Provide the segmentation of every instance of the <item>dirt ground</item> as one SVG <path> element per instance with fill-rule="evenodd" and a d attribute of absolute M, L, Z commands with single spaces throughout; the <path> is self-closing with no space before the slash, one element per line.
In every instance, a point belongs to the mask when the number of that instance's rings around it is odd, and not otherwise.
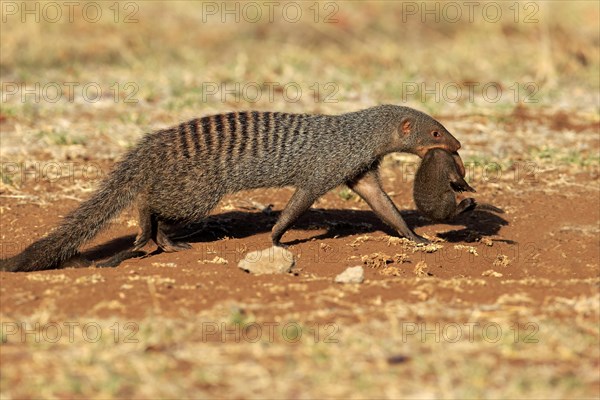
<path fill-rule="evenodd" d="M 523 295 L 531 307 L 542 307 L 557 296 L 575 299 L 581 296 L 592 296 L 598 292 L 598 225 L 600 209 L 598 202 L 598 170 L 579 174 L 567 184 L 568 190 L 547 190 L 542 181 L 560 181 L 561 173 L 530 171 L 514 180 L 517 174 L 528 167 L 517 165 L 500 177 L 477 183 L 478 199 L 502 207 L 506 214 L 477 211 L 461 217 L 450 225 L 432 223 L 415 210 L 411 200 L 412 182 L 395 165 L 387 165 L 384 185 L 403 212 L 408 224 L 421 234 L 434 239 L 435 246 L 419 247 L 400 239 L 373 214 L 365 203 L 341 188 L 326 195 L 285 235 L 284 242 L 297 257 L 296 273 L 288 276 L 252 276 L 237 268 L 237 264 L 248 252 L 270 247 L 270 229 L 293 189 L 254 190 L 227 197 L 206 221 L 177 231 L 175 235 L 191 235 L 192 250 L 175 253 L 163 253 L 126 261 L 116 269 L 79 268 L 36 273 L 33 280 L 29 274 L 2 274 L 2 311 L 11 314 L 29 314 L 51 309 L 54 316 L 66 317 L 83 313 L 102 317 L 117 314 L 123 317 L 139 319 L 156 312 L 169 316 L 180 316 L 198 312 L 224 301 L 251 303 L 257 318 L 274 318 L 285 310 L 309 316 L 326 307 L 337 307 L 344 319 L 361 320 L 353 311 L 355 304 L 394 300 L 418 302 L 431 298 L 444 302 L 458 302 L 466 305 L 493 304 L 506 295 Z M 60 221 L 60 217 L 76 206 L 78 201 L 26 202 L 18 197 L 5 199 L 0 221 L 3 227 L 3 257 L 12 256 L 18 248 L 41 236 Z M 129 210 L 100 235 L 82 252 L 85 259 L 96 262 L 131 246 L 137 230 L 136 210 Z M 366 266 L 366 283 L 354 292 L 346 294 L 340 304 L 331 294 L 333 277 L 355 264 Z M 41 191 L 50 194 L 63 183 L 60 179 L 51 184 L 22 187 L 24 193 Z M 497 184 L 501 181 L 512 180 L 510 192 Z M 426 265 L 424 272 L 415 272 L 415 266 L 423 260 Z M 147 285 L 149 278 L 159 281 L 151 291 Z M 512 194 L 525 189 L 518 197 Z M 273 209 L 259 211 L 267 205 Z M 149 244 L 146 251 L 156 250 Z"/>
<path fill-rule="evenodd" d="M 340 396 L 363 394 L 396 397 L 411 393 L 420 397 L 546 394 L 548 389 L 564 395 L 598 393 L 598 296 L 599 225 L 598 168 L 585 168 L 565 180 L 564 167 L 542 168 L 517 163 L 488 179 L 471 179 L 479 200 L 504 208 L 505 215 L 476 211 L 448 225 L 430 223 L 415 210 L 411 198 L 412 174 L 397 160 L 387 160 L 383 167 L 384 184 L 412 228 L 435 241 L 433 246 L 419 247 L 396 237 L 363 203 L 342 187 L 324 196 L 283 238 L 297 260 L 293 275 L 252 276 L 236 266 L 248 251 L 270 247 L 269 230 L 291 194 L 291 189 L 254 190 L 227 197 L 207 220 L 176 233 L 189 236 L 193 249 L 176 253 L 164 253 L 126 261 L 116 268 L 74 268 L 33 273 L 0 273 L 0 295 L 4 342 L 0 356 L 4 382 L 22 386 L 22 375 L 6 366 L 41 362 L 48 367 L 68 365 L 55 387 L 43 383 L 58 376 L 42 368 L 38 373 L 48 377 L 17 393 L 80 396 L 102 393 L 110 397 L 180 395 L 182 389 L 211 397 L 226 393 L 242 397 L 261 397 L 267 388 L 235 383 L 236 376 L 253 377 L 257 365 L 266 365 L 270 378 L 291 382 L 276 393 Z M 53 227 L 79 201 L 53 198 L 74 183 L 60 179 L 52 183 L 24 183 L 17 196 L 6 195 L 1 215 L 3 256 L 9 256 Z M 130 246 L 137 231 L 134 208 L 117 219 L 82 252 L 86 260 L 98 261 Z M 471 354 L 477 361 L 471 373 L 486 376 L 479 388 L 469 380 L 455 388 L 434 382 L 449 372 L 431 372 L 430 368 L 450 368 L 466 356 L 456 343 L 479 345 Z M 357 355 L 345 361 L 347 351 L 365 355 L 367 378 L 359 391 L 352 384 L 316 386 L 313 370 L 340 360 L 327 379 L 352 379 L 343 365 L 355 362 Z M 80 369 L 90 368 L 90 360 L 108 352 L 112 364 L 124 354 L 138 354 L 120 368 L 112 367 L 108 378 L 82 380 Z M 140 391 L 139 367 L 157 359 L 156 353 L 170 360 L 157 373 L 161 374 L 160 387 Z M 332 280 L 347 267 L 365 266 L 365 283 L 358 285 L 338 285 Z M 417 380 L 387 392 L 382 390 L 397 373 Z M 189 346 L 202 346 L 199 355 L 217 351 L 213 358 L 188 360 L 176 353 L 195 354 Z M 257 357 L 260 363 L 232 370 L 232 364 L 241 366 L 245 357 Z M 352 351 L 348 346 L 366 335 L 378 345 L 364 343 Z M 169 391 L 163 385 L 170 373 L 180 378 Z M 539 367 L 549 368 L 547 384 L 539 384 Z M 482 168 L 467 164 L 474 178 Z M 439 345 L 448 347 L 448 355 L 439 356 Z M 70 354 L 97 345 L 82 356 Z M 493 384 L 487 381 L 498 374 L 505 377 Z M 103 339 L 99 342 L 90 327 L 96 327 Z M 574 348 L 564 345 L 571 339 L 580 344 Z M 377 347 L 393 338 L 396 345 Z M 195 377 L 198 368 L 210 376 Z M 513 367 L 518 367 L 520 378 L 515 380 Z M 304 336 L 300 351 L 296 337 Z M 314 354 L 318 345 L 330 346 Z M 106 171 L 110 163 L 97 162 Z M 264 347 L 254 348 L 256 337 Z M 561 182 L 556 189 L 547 182 Z M 283 357 L 290 350 L 300 354 Z M 516 389 L 502 382 L 516 382 Z M 459 382 L 464 376 L 449 377 Z"/>

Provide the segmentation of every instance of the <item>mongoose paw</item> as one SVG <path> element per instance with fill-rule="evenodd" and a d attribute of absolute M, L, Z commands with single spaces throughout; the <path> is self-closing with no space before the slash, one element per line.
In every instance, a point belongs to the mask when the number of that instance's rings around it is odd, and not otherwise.
<path fill-rule="evenodd" d="M 148 254 L 144 251 L 132 250 L 126 250 L 115 255 L 103 262 L 95 263 L 94 266 L 100 268 L 113 268 L 118 266 L 122 262 L 129 259 L 134 258 L 140 258 L 145 256 Z"/>
<path fill-rule="evenodd" d="M 166 243 L 160 244 L 159 245 L 159 246 L 163 251 L 168 253 L 170 252 L 174 252 L 191 249 L 192 247 L 189 243 L 185 242 L 176 242 L 170 241 L 169 243 L 165 244 Z"/>
<path fill-rule="evenodd" d="M 285 249 L 289 248 L 289 245 L 281 243 L 280 241 L 273 241 L 272 243 L 273 247 L 280 247 Z"/>
<path fill-rule="evenodd" d="M 415 235 L 407 238 L 418 244 L 431 244 L 431 241 L 421 236 L 415 234 Z"/>
<path fill-rule="evenodd" d="M 175 241 L 171 239 L 160 229 L 157 232 L 155 241 L 159 248 L 163 251 L 168 253 L 171 252 L 175 252 L 184 250 L 191 249 L 191 245 L 189 243 L 182 241 Z"/>
<path fill-rule="evenodd" d="M 142 248 L 146 246 L 146 245 L 150 239 L 148 238 L 137 238 L 134 243 L 133 251 L 141 250 Z"/>
<path fill-rule="evenodd" d="M 453 190 L 457 192 L 476 192 L 476 190 L 470 186 L 467 182 L 462 179 L 459 179 L 461 180 L 455 182 L 453 181 L 450 182 L 450 185 Z"/>

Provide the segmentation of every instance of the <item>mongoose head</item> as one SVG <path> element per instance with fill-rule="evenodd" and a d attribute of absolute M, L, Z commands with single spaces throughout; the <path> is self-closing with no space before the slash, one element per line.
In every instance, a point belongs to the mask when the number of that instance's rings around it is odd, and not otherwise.
<path fill-rule="evenodd" d="M 464 165 L 457 151 L 461 148 L 460 142 L 440 123 L 426 114 L 413 110 L 414 111 L 402 117 L 398 129 L 398 133 L 399 139 L 403 146 L 402 151 L 410 152 L 417 155 L 422 158 L 427 154 L 429 150 L 437 148 L 443 149 L 451 153 L 458 169 L 461 175 L 465 176 L 465 170 Z"/>

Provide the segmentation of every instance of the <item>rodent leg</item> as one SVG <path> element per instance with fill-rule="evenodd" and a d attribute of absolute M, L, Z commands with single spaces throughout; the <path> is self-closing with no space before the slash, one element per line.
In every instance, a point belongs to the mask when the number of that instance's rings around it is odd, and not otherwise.
<path fill-rule="evenodd" d="M 474 198 L 465 198 L 458 204 L 456 209 L 455 216 L 457 216 L 465 212 L 471 211 L 476 208 L 477 204 Z"/>

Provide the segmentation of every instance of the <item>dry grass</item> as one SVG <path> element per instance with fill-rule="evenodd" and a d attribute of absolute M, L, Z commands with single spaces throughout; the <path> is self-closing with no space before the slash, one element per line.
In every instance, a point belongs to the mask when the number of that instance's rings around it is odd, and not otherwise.
<path fill-rule="evenodd" d="M 262 321 L 239 311 L 242 304 L 221 306 L 188 320 L 150 317 L 140 321 L 78 319 L 71 340 L 65 332 L 55 344 L 44 339 L 54 337 L 50 315 L 37 315 L 15 321 L 3 318 L 3 325 L 28 323 L 30 332 L 23 341 L 20 332 L 3 336 L 3 356 L 6 361 L 1 378 L 2 398 L 52 397 L 66 395 L 72 398 L 200 398 L 220 396 L 243 398 L 262 398 L 266 395 L 278 398 L 394 398 L 407 397 L 430 398 L 571 398 L 594 397 L 598 392 L 597 360 L 599 356 L 597 320 L 591 321 L 585 316 L 599 312 L 597 297 L 573 310 L 562 309 L 574 319 L 572 325 L 555 318 L 532 314 L 528 307 L 513 307 L 509 315 L 499 305 L 487 305 L 476 310 L 452 308 L 434 301 L 417 304 L 390 302 L 383 305 L 360 306 L 361 311 L 375 313 L 381 317 L 350 326 L 336 322 L 334 313 L 321 315 L 321 324 L 284 317 L 276 321 Z M 32 326 L 40 325 L 37 342 Z M 27 385 L 19 384 L 24 374 L 28 376 Z"/>
<path fill-rule="evenodd" d="M 497 118 L 509 116 L 516 104 L 511 85 L 533 82 L 538 103 L 522 103 L 523 107 L 576 112 L 577 118 L 598 123 L 599 62 L 597 37 L 598 9 L 584 1 L 541 3 L 536 23 L 515 23 L 505 3 L 502 20 L 488 23 L 479 13 L 472 24 L 464 18 L 458 22 L 421 23 L 419 16 L 406 16 L 401 5 L 373 1 L 366 5 L 340 1 L 335 23 L 313 22 L 310 10 L 304 9 L 304 17 L 296 25 L 275 17 L 273 23 L 220 23 L 219 15 L 203 20 L 202 5 L 191 2 L 172 2 L 167 6 L 154 2 L 139 3 L 136 23 L 113 23 L 111 10 L 105 6 L 101 22 L 91 24 L 76 13 L 74 22 L 49 23 L 9 16 L 2 26 L 0 73 L 3 84 L 41 85 L 58 84 L 64 91 L 58 102 L 22 100 L 21 93 L 6 96 L 1 113 L 9 119 L 3 125 L 3 157 L 17 157 L 23 144 L 52 153 L 55 159 L 91 153 L 112 158 L 145 131 L 196 116 L 231 109 L 255 108 L 303 112 L 342 112 L 386 102 L 402 103 L 440 115 L 471 114 L 489 116 L 492 131 Z M 479 88 L 471 102 L 467 96 L 469 82 L 479 84 L 498 83 L 502 88 L 502 98 L 496 102 L 488 101 Z M 267 82 L 299 85 L 303 94 L 297 102 L 289 101 L 296 94 L 290 90 L 288 97 L 276 89 L 271 100 Z M 97 102 L 85 101 L 81 88 L 88 83 L 100 86 L 105 96 Z M 440 99 L 423 93 L 407 94 L 407 85 L 425 83 L 430 90 L 438 83 Z M 252 103 L 242 96 L 245 85 L 262 85 L 260 100 Z M 222 98 L 225 93 L 207 94 L 207 85 L 223 85 L 232 90 L 239 83 L 239 93 Z M 448 101 L 453 95 L 443 96 L 446 85 L 459 85 L 464 92 L 459 101 Z M 70 102 L 65 82 L 77 82 L 74 100 Z M 525 100 L 525 89 L 521 87 L 518 99 Z M 319 86 L 320 97 L 315 99 L 315 82 Z M 451 124 L 456 132 L 464 126 Z"/>

